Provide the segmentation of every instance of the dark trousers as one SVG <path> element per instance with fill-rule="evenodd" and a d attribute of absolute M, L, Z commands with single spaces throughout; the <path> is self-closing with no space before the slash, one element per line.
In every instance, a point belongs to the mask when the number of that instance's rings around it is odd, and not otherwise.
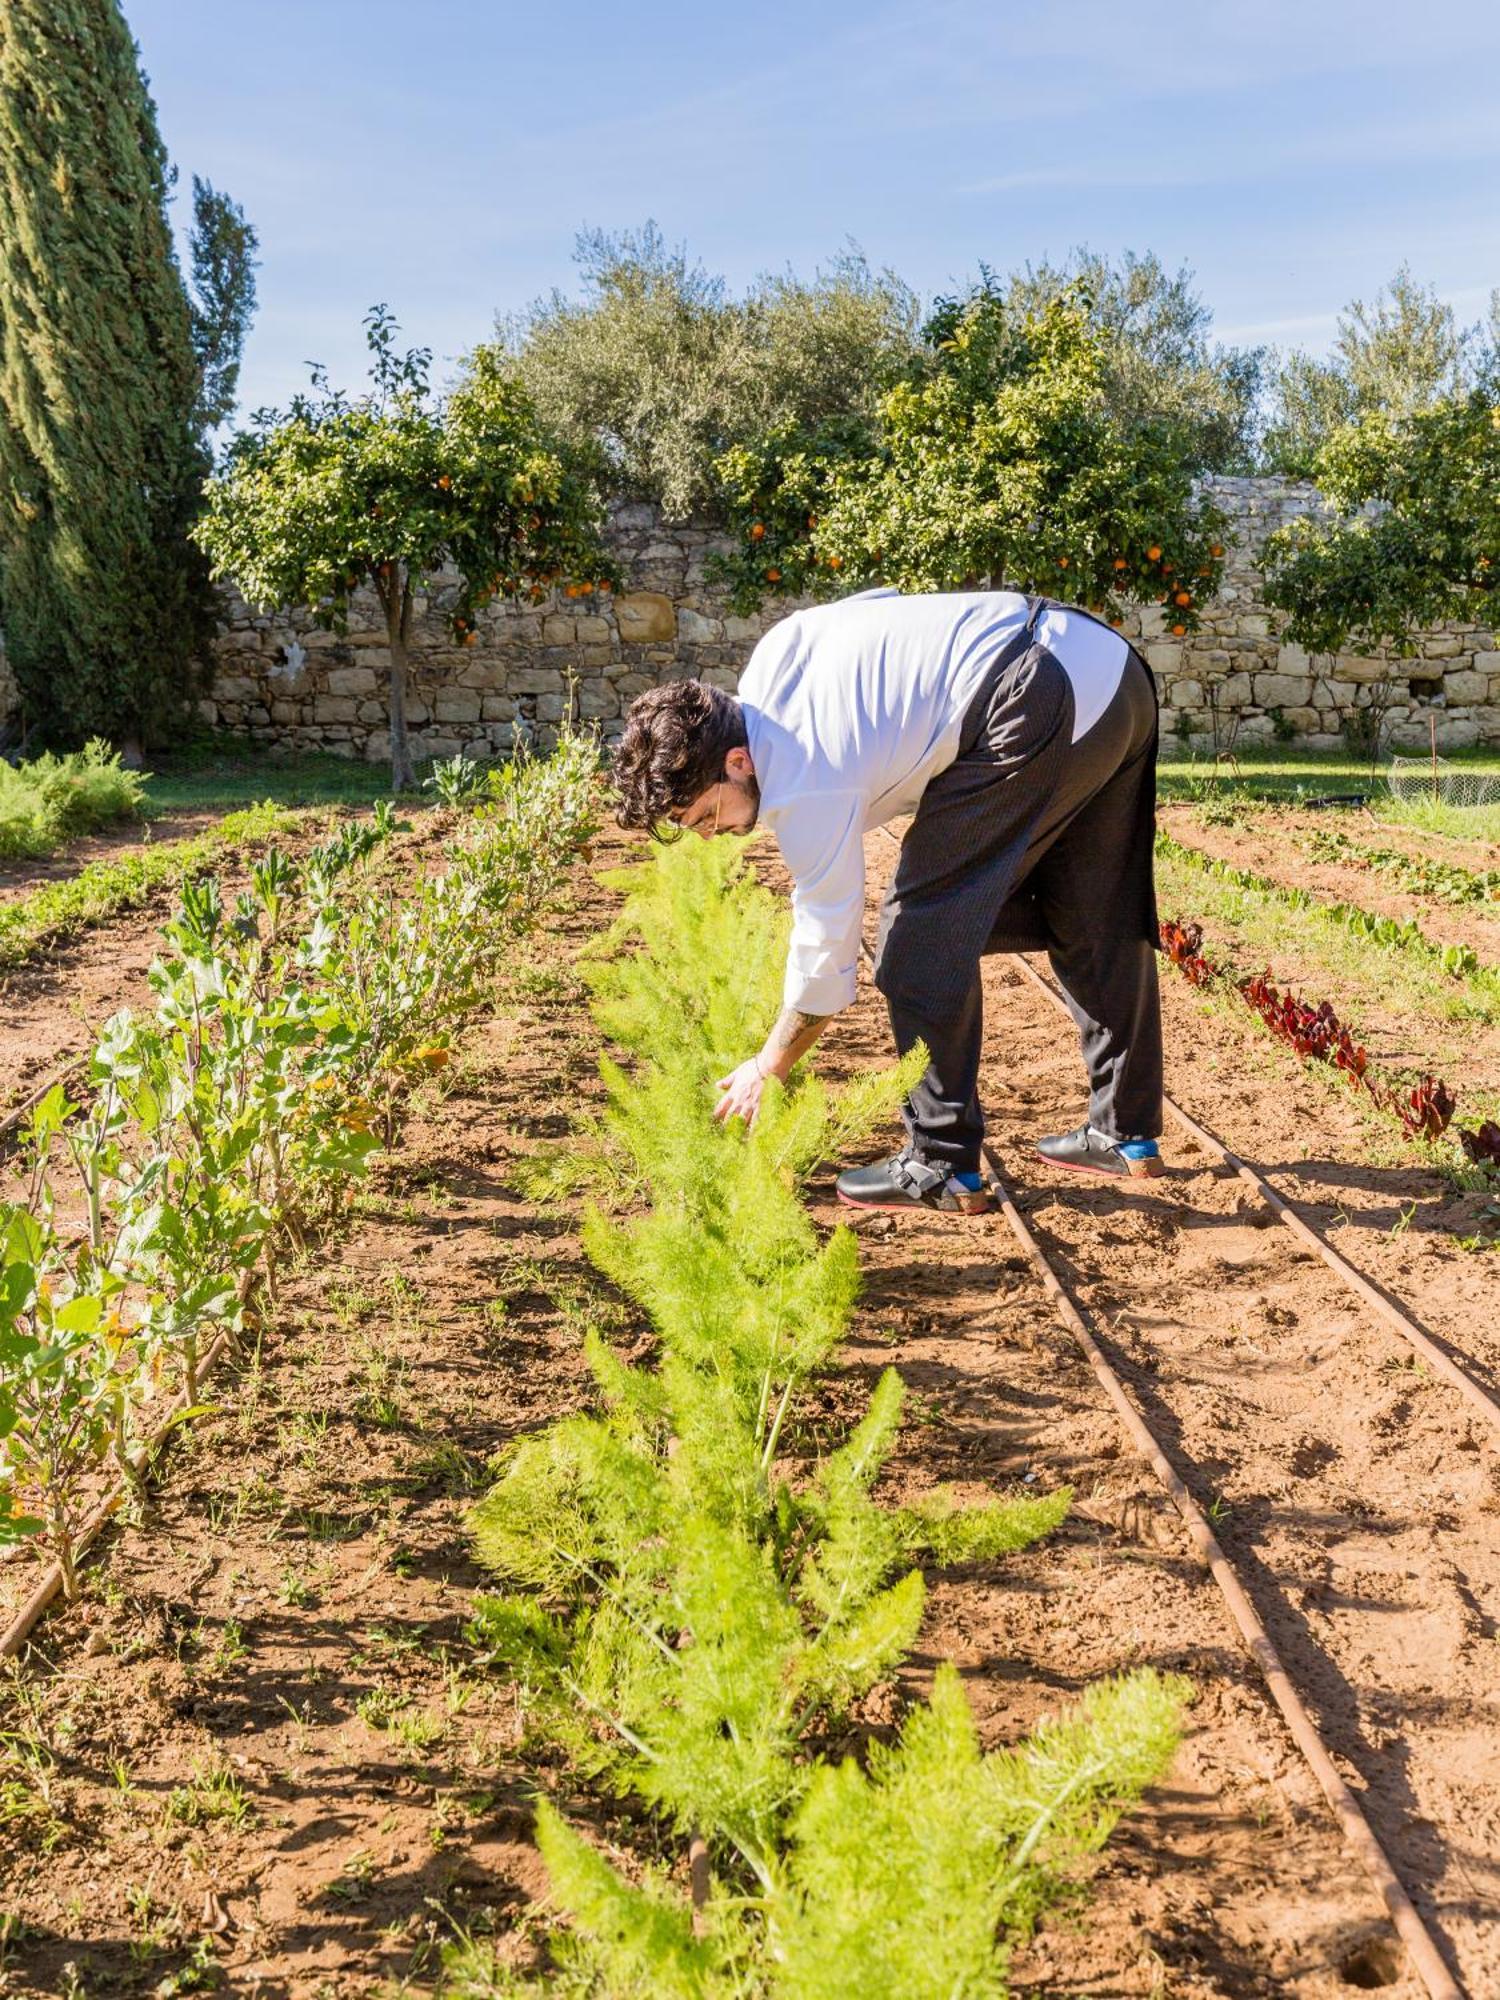
<path fill-rule="evenodd" d="M 1045 949 L 1078 1027 L 1090 1085 L 1089 1124 L 1113 1138 L 1154 1137 L 1162 1130 L 1162 1041 L 1156 963 L 1158 936 L 1153 873 L 1157 707 L 1151 672 L 1132 651 L 1110 706 L 1074 744 L 1074 703 L 1066 672 L 1046 650 L 1029 641 L 1017 656 L 1001 660 L 965 718 L 956 762 L 932 778 L 918 805 L 882 910 L 874 981 L 887 1000 L 898 1050 L 926 1043 L 931 1065 L 904 1107 L 910 1144 L 923 1159 L 961 1171 L 977 1168 L 984 1128 L 977 1092 L 982 1033 L 980 958 L 988 953 Z"/>

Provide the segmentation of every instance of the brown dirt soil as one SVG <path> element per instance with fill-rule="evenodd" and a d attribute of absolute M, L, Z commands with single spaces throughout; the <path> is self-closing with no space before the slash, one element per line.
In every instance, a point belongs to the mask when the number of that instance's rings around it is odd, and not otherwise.
<path fill-rule="evenodd" d="M 1328 902 L 1344 901 L 1379 915 L 1418 922 L 1426 935 L 1439 945 L 1467 944 L 1486 965 L 1500 965 L 1500 904 L 1453 904 L 1438 897 L 1415 894 L 1378 869 L 1348 861 L 1322 861 L 1309 856 L 1296 841 L 1310 832 L 1345 832 L 1363 847 L 1400 849 L 1422 859 L 1435 858 L 1479 872 L 1497 867 L 1496 850 L 1475 843 L 1451 853 L 1448 844 L 1366 819 L 1330 822 L 1330 816 L 1266 808 L 1246 815 L 1242 824 L 1226 826 L 1205 823 L 1194 807 L 1168 805 L 1161 808 L 1160 823 L 1180 841 L 1235 866 L 1252 869 L 1284 885 L 1306 889 Z"/>
<path fill-rule="evenodd" d="M 0 1778 L 0 1906 L 7 1914 L 3 1991 L 21 1994 L 149 1994 L 201 1954 L 231 1990 L 267 1996 L 364 1995 L 425 1965 L 457 1926 L 511 1923 L 545 1885 L 527 1835 L 530 1795 L 545 1766 L 519 1757 L 515 1692 L 479 1671 L 463 1635 L 476 1574 L 462 1523 L 490 1456 L 518 1431 L 576 1406 L 582 1373 L 572 1299 L 586 1275 L 569 1227 L 519 1200 L 505 1182 L 505 1159 L 568 1127 L 564 1111 L 594 1090 L 594 1057 L 565 961 L 597 925 L 599 896 L 558 920 L 549 962 L 529 975 L 539 999 L 471 1026 L 448 1088 L 415 1117 L 398 1152 L 375 1163 L 356 1224 L 289 1282 L 252 1358 L 213 1389 L 224 1409 L 180 1438 L 165 1462 L 150 1523 L 121 1530 L 89 1574 L 84 1604 L 45 1623 L 7 1698 L 32 1751 L 13 1745 Z"/>
<path fill-rule="evenodd" d="M 376 1165 L 356 1224 L 289 1285 L 253 1364 L 216 1389 L 224 1408 L 173 1447 L 150 1526 L 121 1530 L 91 1573 L 84 1607 L 50 1621 L 9 1695 L 20 1726 L 0 1780 L 6 1991 L 86 1994 L 147 1994 L 201 1951 L 231 1991 L 295 2000 L 431 1988 L 434 1944 L 462 1924 L 530 1949 L 523 1910 L 542 1887 L 526 1802 L 539 1781 L 587 1817 L 558 1766 L 521 1746 L 513 1692 L 480 1672 L 462 1636 L 475 1574 L 462 1525 L 486 1455 L 580 1400 L 579 1299 L 594 1289 L 568 1214 L 519 1200 L 506 1162 L 566 1133 L 593 1096 L 596 1042 L 567 962 L 610 906 L 580 871 L 578 893 L 500 1012 L 471 1028 L 448 1092 L 413 1119 L 399 1152 Z M 1215 1592 L 998 1221 L 922 1216 L 857 1218 L 869 1289 L 849 1349 L 810 1413 L 853 1417 L 879 1368 L 894 1363 L 911 1388 L 894 1489 L 1074 1484 L 1075 1514 L 1044 1549 L 935 1578 L 922 1653 L 903 1679 L 916 1691 L 939 1656 L 959 1661 L 987 1743 L 1007 1741 L 1096 1675 L 1148 1660 L 1187 1673 L 1199 1691 L 1171 1778 L 1110 1841 L 1079 1916 L 1054 1916 L 1016 1965 L 1021 1989 L 1051 1996 L 1328 2000 L 1365 1987 L 1415 1997 L 1379 1905 L 1251 1673 Z M 1227 1502 L 1219 1527 L 1424 1906 L 1431 1898 L 1479 1993 L 1495 1989 L 1479 1909 L 1494 1883 L 1493 1672 L 1495 1592 L 1493 1452 L 1468 1448 L 1445 1392 L 1414 1373 L 1210 1172 L 1188 1166 L 1140 1196 L 1020 1180 L 1036 1226 L 1057 1249 L 1204 1502 Z M 991 967 L 989 1095 L 1003 1152 L 1019 1169 L 1021 1136 L 1077 1122 L 1082 1082 L 1070 1037 L 1003 960 Z M 1169 995 L 1174 1047 L 1192 1037 L 1213 1125 L 1242 1146 L 1291 1115 L 1292 1081 L 1260 1078 L 1256 1050 Z M 886 1058 L 884 1013 L 870 989 L 825 1045 L 833 1073 Z M 1331 1189 L 1399 1259 L 1419 1225 L 1387 1243 L 1404 1195 L 1374 1177 Z M 1330 1097 L 1308 1096 L 1309 1170 L 1348 1172 Z M 1246 1075 L 1243 1130 L 1229 1130 L 1209 1074 Z M 819 1220 L 839 1220 L 829 1171 L 813 1191 Z M 867 1705 L 875 1727 L 900 1712 L 895 1688 Z"/>
<path fill-rule="evenodd" d="M 1500 1992 L 1500 1728 L 1496 1643 L 1500 1633 L 1500 1437 L 1445 1388 L 1236 1182 L 1169 1137 L 1170 1177 L 1133 1190 L 1050 1172 L 1031 1150 L 1037 1133 L 1069 1129 L 1084 1114 L 1084 1082 L 1072 1032 L 1031 984 L 1000 958 L 986 965 L 988 1093 L 993 1135 L 1022 1205 L 1068 1288 L 1085 1306 L 1149 1420 L 1205 1508 L 1409 1889 L 1440 1931 L 1472 1993 Z M 1500 1331 L 1495 1328 L 1495 1252 L 1464 1252 L 1454 1240 L 1477 1225 L 1485 1196 L 1453 1196 L 1432 1171 L 1368 1167 L 1352 1099 L 1325 1090 L 1257 1035 L 1251 1017 L 1205 1006 L 1173 980 L 1164 990 L 1169 1087 L 1193 1114 L 1276 1179 L 1354 1264 L 1387 1288 L 1500 1395 Z M 874 837 L 869 858 L 876 883 L 887 875 L 895 849 Z"/>
<path fill-rule="evenodd" d="M 0 972 L 0 1118 L 16 1106 L 64 1064 L 88 1048 L 102 1022 L 120 1007 L 145 1005 L 150 997 L 146 974 L 160 947 L 159 930 L 178 900 L 175 886 L 165 885 L 143 903 L 43 947 L 18 966 Z M 442 815 L 424 812 L 414 818 L 411 832 L 392 837 L 391 860 L 400 868 L 409 854 L 430 855 L 446 828 Z M 323 828 L 341 815 L 333 808 L 327 818 L 320 815 L 302 835 L 279 842 L 290 855 L 305 851 L 324 837 Z M 230 859 L 216 871 L 230 899 L 245 885 L 247 868 Z"/>
<path fill-rule="evenodd" d="M 0 903 L 25 894 L 43 884 L 68 878 L 93 862 L 115 860 L 148 844 L 192 837 L 215 823 L 224 814 L 210 809 L 180 809 L 154 816 L 148 834 L 139 820 L 128 819 L 93 834 L 76 837 L 45 857 L 0 861 Z"/>

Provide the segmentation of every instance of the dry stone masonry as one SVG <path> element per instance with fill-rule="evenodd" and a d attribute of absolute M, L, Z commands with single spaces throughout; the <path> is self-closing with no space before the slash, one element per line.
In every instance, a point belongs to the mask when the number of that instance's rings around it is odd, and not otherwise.
<path fill-rule="evenodd" d="M 703 526 L 665 523 L 650 506 L 622 504 L 613 508 L 609 534 L 626 582 L 618 594 L 554 599 L 536 608 L 494 604 L 479 615 L 477 641 L 467 648 L 454 644 L 443 613 L 454 603 L 455 580 L 435 576 L 421 599 L 414 637 L 415 684 L 409 710 L 417 758 L 504 752 L 518 735 L 545 743 L 567 708 L 614 737 L 634 695 L 667 679 L 695 675 L 733 690 L 756 639 L 796 601 L 769 604 L 753 618 L 735 617 L 706 573 L 706 557 L 721 542 Z M 1314 488 L 1276 480 L 1219 478 L 1207 485 L 1231 519 L 1224 581 L 1198 632 L 1175 640 L 1160 609 L 1130 613 L 1126 629 L 1151 663 L 1162 696 L 1164 732 L 1196 747 L 1294 736 L 1315 747 L 1337 747 L 1345 725 L 1383 703 L 1392 747 L 1426 747 L 1434 721 L 1439 749 L 1500 741 L 1500 658 L 1494 635 L 1471 625 L 1424 633 L 1415 658 L 1310 655 L 1276 637 L 1278 618 L 1263 602 L 1257 553 L 1271 529 L 1322 504 Z M 319 749 L 380 762 L 388 757 L 384 628 L 372 592 L 357 595 L 347 636 L 320 631 L 306 609 L 262 615 L 230 596 L 215 648 L 216 673 L 201 716 L 212 727 L 287 749 Z M 0 724 L 6 713 L 8 680 L 0 653 Z"/>
<path fill-rule="evenodd" d="M 1429 747 L 1434 727 L 1439 750 L 1500 742 L 1500 654 L 1494 633 L 1474 625 L 1451 625 L 1419 635 L 1414 658 L 1397 658 L 1386 648 L 1376 655 L 1311 654 L 1276 637 L 1282 618 L 1264 604 L 1258 556 L 1268 535 L 1297 515 L 1316 512 L 1326 504 L 1313 486 L 1274 479 L 1220 478 L 1204 483 L 1230 518 L 1222 589 L 1204 609 L 1201 629 L 1181 639 L 1170 638 L 1167 613 L 1153 606 L 1129 615 L 1126 628 L 1154 669 L 1163 704 L 1163 729 L 1198 747 L 1234 740 L 1242 744 L 1294 737 L 1317 749 L 1339 747 L 1347 724 L 1369 726 L 1372 714 L 1383 709 L 1388 743 L 1394 749 Z"/>

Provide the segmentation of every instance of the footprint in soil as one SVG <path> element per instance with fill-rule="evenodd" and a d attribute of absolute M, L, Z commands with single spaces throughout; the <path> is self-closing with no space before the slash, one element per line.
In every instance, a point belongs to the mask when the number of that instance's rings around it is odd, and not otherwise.
<path fill-rule="evenodd" d="M 1376 1990 L 1396 1985 L 1402 1976 L 1402 1955 L 1398 1940 L 1384 1933 L 1377 1933 L 1364 1939 L 1340 1961 L 1339 1976 L 1344 1984 L 1359 1990 Z"/>
<path fill-rule="evenodd" d="M 1310 1477 L 1336 1461 L 1340 1455 L 1336 1446 L 1324 1439 L 1304 1438 L 1295 1446 L 1290 1459 L 1291 1470 L 1299 1478 Z"/>

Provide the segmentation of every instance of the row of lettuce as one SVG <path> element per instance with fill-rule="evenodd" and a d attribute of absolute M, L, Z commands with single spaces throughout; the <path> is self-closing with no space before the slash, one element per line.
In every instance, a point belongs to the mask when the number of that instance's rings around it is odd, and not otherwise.
<path fill-rule="evenodd" d="M 21 1199 L 0 1204 L 0 1542 L 32 1540 L 57 1563 L 65 1596 L 77 1596 L 79 1539 L 108 1494 L 139 1485 L 152 1442 L 198 1407 L 205 1352 L 240 1329 L 260 1285 L 274 1295 L 279 1267 L 334 1215 L 371 1152 L 395 1138 L 402 1103 L 413 1082 L 447 1065 L 452 1025 L 482 997 L 492 972 L 549 903 L 595 812 L 593 744 L 567 736 L 551 759 L 506 766 L 449 845 L 441 874 L 418 867 L 396 895 L 371 864 L 399 826 L 389 805 L 344 826 L 300 860 L 273 846 L 251 867 L 247 887 L 231 903 L 215 877 L 189 882 L 150 971 L 151 1007 L 120 1010 L 103 1025 L 74 1094 L 58 1084 L 35 1106 L 21 1138 Z"/>
<path fill-rule="evenodd" d="M 595 1265 L 650 1321 L 650 1360 L 630 1360 L 595 1327 L 585 1337 L 597 1405 L 513 1444 L 473 1519 L 478 1554 L 503 1587 L 478 1601 L 473 1634 L 495 1668 L 518 1682 L 533 1732 L 566 1755 L 572 1792 L 604 1790 L 626 1801 L 611 1831 L 632 1851 L 610 1857 L 546 1802 L 536 1824 L 558 1915 L 543 1968 L 517 1968 L 513 1951 L 470 1940 L 449 1956 L 450 1991 L 676 1996 L 1001 1995 L 1014 1942 L 1173 1754 L 1186 1688 L 1147 1669 L 1099 1685 L 1016 1748 L 984 1752 L 955 1668 L 940 1664 L 924 1697 L 916 1658 L 929 1566 L 992 1564 L 1057 1527 L 1070 1494 L 1024 1492 L 967 1506 L 947 1490 L 898 1506 L 875 1491 L 896 1440 L 904 1389 L 893 1370 L 880 1376 L 862 1417 L 839 1435 L 810 1394 L 847 1328 L 859 1286 L 855 1238 L 845 1228 L 820 1237 L 800 1196 L 810 1172 L 890 1114 L 911 1076 L 895 1070 L 832 1092 L 813 1074 L 768 1091 L 755 1128 L 720 1130 L 707 1115 L 712 1081 L 774 1014 L 786 939 L 777 905 L 739 866 L 693 843 L 623 876 L 624 912 L 588 966 L 598 1024 L 620 1054 L 602 1065 L 608 1105 L 591 1143 L 564 1162 L 594 1186 L 584 1243 Z M 861 1698 L 896 1686 L 906 1706 L 899 1733 L 872 1732 L 861 1718 Z"/>

